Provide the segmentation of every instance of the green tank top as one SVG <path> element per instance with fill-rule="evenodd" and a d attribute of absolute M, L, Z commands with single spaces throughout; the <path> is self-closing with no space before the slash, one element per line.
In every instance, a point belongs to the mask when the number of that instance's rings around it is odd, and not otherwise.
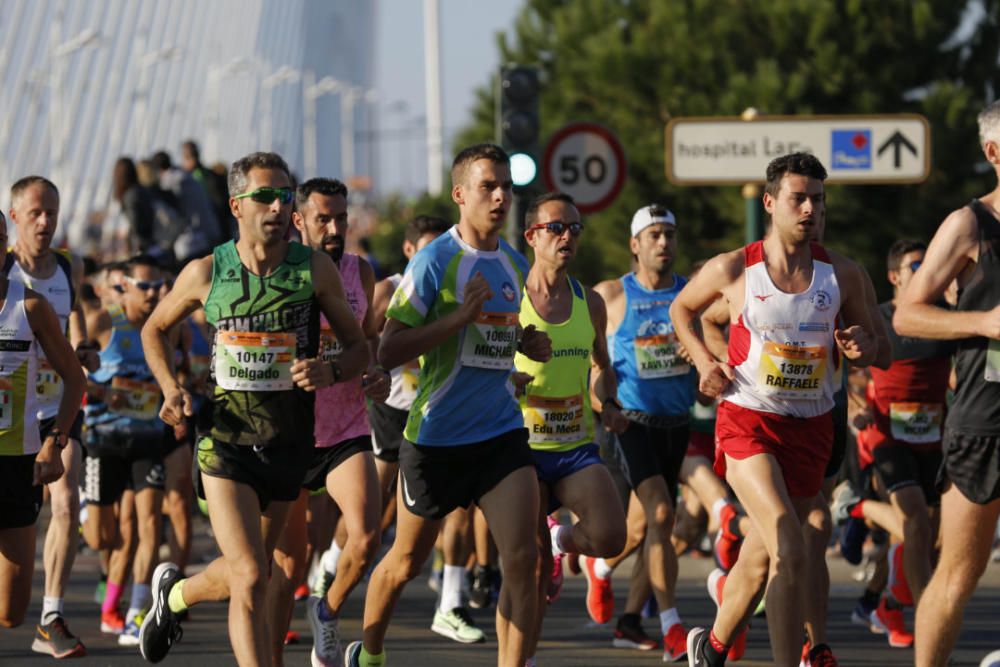
<path fill-rule="evenodd" d="M 537 314 L 526 291 L 521 301 L 519 320 L 521 327 L 532 325 L 548 334 L 552 343 L 552 358 L 546 363 L 536 362 L 519 353 L 514 357 L 517 370 L 533 376 L 520 403 L 531 449 L 552 452 L 569 451 L 594 440 L 594 426 L 588 386 L 591 354 L 595 333 L 583 287 L 574 278 L 568 278 L 572 296 L 571 316 L 564 322 L 555 324 L 546 321 Z"/>
<path fill-rule="evenodd" d="M 290 241 L 284 261 L 269 276 L 258 276 L 247 270 L 240 260 L 234 241 L 215 247 L 211 289 L 205 303 L 206 319 L 211 328 L 212 364 L 212 438 L 224 443 L 259 447 L 282 446 L 313 447 L 314 395 L 291 384 L 289 368 L 293 359 L 315 357 L 318 351 L 319 329 L 319 311 L 311 276 L 311 248 Z"/>

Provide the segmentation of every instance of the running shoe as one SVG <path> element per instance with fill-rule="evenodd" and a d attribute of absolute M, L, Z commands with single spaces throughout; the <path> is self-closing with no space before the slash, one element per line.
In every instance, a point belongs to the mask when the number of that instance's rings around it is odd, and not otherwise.
<path fill-rule="evenodd" d="M 491 601 L 492 593 L 490 575 L 490 570 L 483 565 L 475 564 L 471 573 L 471 582 L 469 586 L 468 599 L 469 605 L 475 609 L 480 609 L 488 607 Z"/>
<path fill-rule="evenodd" d="M 687 655 L 687 633 L 680 623 L 674 623 L 663 637 L 663 662 L 672 662 L 681 660 Z"/>
<path fill-rule="evenodd" d="M 713 551 L 717 565 L 727 572 L 734 566 L 739 555 L 742 539 L 734 527 L 738 526 L 738 513 L 733 503 L 726 503 L 720 513 L 720 526 L 714 540 Z"/>
<path fill-rule="evenodd" d="M 709 640 L 709 630 L 705 628 L 697 627 L 689 631 L 687 638 L 687 657 L 689 667 L 708 667 L 709 664 L 704 655 L 705 647 Z"/>
<path fill-rule="evenodd" d="M 878 607 L 870 615 L 871 624 L 888 634 L 888 641 L 890 646 L 896 648 L 906 648 L 912 646 L 914 639 L 913 634 L 907 631 L 903 614 L 901 609 L 890 609 L 887 604 L 887 599 L 883 598 Z"/>
<path fill-rule="evenodd" d="M 831 505 L 831 517 L 835 524 L 841 525 L 847 522 L 851 518 L 850 514 L 857 504 L 864 500 L 851 483 L 847 482 L 840 486 L 834 495 L 834 499 Z"/>
<path fill-rule="evenodd" d="M 133 620 L 128 621 L 122 633 L 118 638 L 119 645 L 124 646 L 135 646 L 139 645 L 139 638 L 141 625 L 145 616 L 145 612 L 138 614 Z"/>
<path fill-rule="evenodd" d="M 125 625 L 125 618 L 117 608 L 110 611 L 101 613 L 101 632 L 106 634 L 119 635 L 124 631 Z"/>
<path fill-rule="evenodd" d="M 48 654 L 56 658 L 81 657 L 86 656 L 86 649 L 80 640 L 71 633 L 64 618 L 57 615 L 52 621 L 46 624 L 36 625 L 35 637 L 31 647 L 34 652 Z"/>
<path fill-rule="evenodd" d="M 294 592 L 294 600 L 297 602 L 305 600 L 310 596 L 310 590 L 309 586 L 305 582 L 296 588 Z"/>
<path fill-rule="evenodd" d="M 868 534 L 869 530 L 864 520 L 851 517 L 847 519 L 841 529 L 839 537 L 839 544 L 841 552 L 845 560 L 854 565 L 859 565 L 862 560 L 864 542 Z"/>
<path fill-rule="evenodd" d="M 806 658 L 808 667 L 838 667 L 838 663 L 830 647 L 825 644 L 819 644 L 811 649 L 808 653 Z"/>
<path fill-rule="evenodd" d="M 912 606 L 914 603 L 912 593 L 905 575 L 904 562 L 904 544 L 898 543 L 891 546 L 888 554 L 889 572 L 888 589 L 892 596 L 901 604 L 905 606 Z"/>
<path fill-rule="evenodd" d="M 801 653 L 799 667 L 810 667 L 809 653 L 810 649 L 810 644 L 807 639 L 804 643 Z"/>
<path fill-rule="evenodd" d="M 362 646 L 362 641 L 355 641 L 350 643 L 345 651 L 344 660 L 346 667 L 360 667 L 360 657 Z"/>
<path fill-rule="evenodd" d="M 301 643 L 301 637 L 299 633 L 293 630 L 288 630 L 284 638 L 283 643 L 285 646 L 291 645 L 296 645 Z"/>
<path fill-rule="evenodd" d="M 169 608 L 168 597 L 171 589 L 181 578 L 179 569 L 172 563 L 160 563 L 154 572 L 152 579 L 153 602 L 141 625 L 139 638 L 141 655 L 149 662 L 156 663 L 164 659 L 172 646 L 181 640 L 183 632 L 174 612 Z"/>
<path fill-rule="evenodd" d="M 879 634 L 884 634 L 885 631 L 872 623 L 870 618 L 872 613 L 876 610 L 877 606 L 869 606 L 865 601 L 863 597 L 860 597 L 857 602 L 851 614 L 851 622 L 855 624 L 869 629 L 872 633 Z"/>
<path fill-rule="evenodd" d="M 485 636 L 482 630 L 478 628 L 468 611 L 463 607 L 457 607 L 446 613 L 436 610 L 431 628 L 434 632 L 460 643 L 480 643 L 485 641 Z"/>
<path fill-rule="evenodd" d="M 325 607 L 325 602 L 318 598 L 314 598 L 309 601 L 307 608 L 307 614 L 313 634 L 313 646 L 311 654 L 311 661 L 312 667 L 344 667 L 344 655 L 339 633 L 338 619 L 323 620 L 320 615 L 320 606 Z"/>
<path fill-rule="evenodd" d="M 587 582 L 588 587 L 586 603 L 588 613 L 593 621 L 598 624 L 605 624 L 613 617 L 614 609 L 614 599 L 610 576 L 606 578 L 598 577 L 594 568 L 596 559 L 589 556 L 581 556 L 581 563 Z"/>
<path fill-rule="evenodd" d="M 632 620 L 627 616 L 623 616 L 619 619 L 613 638 L 613 647 L 634 649 L 642 651 L 647 651 L 655 649 L 659 646 L 658 642 L 647 635 L 638 619 Z"/>
<path fill-rule="evenodd" d="M 310 595 L 314 598 L 324 598 L 333 582 L 336 575 L 329 572 L 320 565 L 311 590 Z"/>
<path fill-rule="evenodd" d="M 726 579 L 728 575 L 720 569 L 717 568 L 709 574 L 707 581 L 707 587 L 710 597 L 716 605 L 718 609 L 721 605 L 723 591 Z M 749 628 L 749 625 L 737 635 L 729 649 L 727 656 L 727 660 L 734 662 L 740 660 L 744 656 L 746 649 L 747 636 Z"/>

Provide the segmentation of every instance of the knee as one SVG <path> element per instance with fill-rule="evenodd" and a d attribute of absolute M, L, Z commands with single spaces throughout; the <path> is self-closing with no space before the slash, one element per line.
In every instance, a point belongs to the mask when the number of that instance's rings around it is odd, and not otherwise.
<path fill-rule="evenodd" d="M 662 535 L 669 535 L 672 531 L 674 523 L 675 513 L 669 502 L 664 501 L 656 504 L 651 513 L 650 520 L 653 525 L 657 528 Z"/>
<path fill-rule="evenodd" d="M 75 489 L 71 490 L 63 489 L 61 492 L 52 494 L 50 503 L 52 519 L 54 521 L 60 521 L 75 525 L 79 523 L 79 491 Z"/>
<path fill-rule="evenodd" d="M 825 502 L 819 506 L 812 509 L 807 515 L 806 530 L 827 542 L 832 534 L 832 518 L 829 507 Z"/>
<path fill-rule="evenodd" d="M 234 559 L 229 564 L 229 587 L 231 596 L 249 598 L 258 595 L 263 596 L 265 591 L 268 577 L 266 575 L 267 569 L 265 565 L 252 557 L 248 556 L 242 558 Z"/>
<path fill-rule="evenodd" d="M 381 543 L 380 535 L 377 530 L 371 530 L 363 533 L 355 538 L 349 538 L 350 547 L 354 559 L 365 569 L 372 563 Z"/>
<path fill-rule="evenodd" d="M 501 555 L 506 577 L 515 580 L 531 579 L 538 563 L 540 552 L 535 541 L 531 540 L 514 548 L 504 551 Z"/>

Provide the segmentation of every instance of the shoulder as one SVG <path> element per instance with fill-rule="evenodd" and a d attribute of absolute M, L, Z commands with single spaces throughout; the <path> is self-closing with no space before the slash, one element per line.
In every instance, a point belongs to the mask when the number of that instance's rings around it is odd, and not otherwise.
<path fill-rule="evenodd" d="M 731 282 L 739 278 L 747 266 L 746 253 L 746 248 L 738 248 L 738 249 L 719 254 L 707 261 L 699 272 L 698 277 L 705 276 L 717 280 Z"/>
<path fill-rule="evenodd" d="M 838 281 L 843 282 L 855 283 L 862 279 L 862 273 L 864 270 L 858 262 L 828 248 L 824 248 Z"/>
<path fill-rule="evenodd" d="M 374 270 L 369 261 L 360 256 L 356 256 L 357 258 L 358 271 L 363 285 L 374 288 L 376 276 Z"/>
<path fill-rule="evenodd" d="M 182 278 L 198 282 L 210 283 L 215 263 L 214 253 L 204 257 L 193 260 L 186 264 L 178 276 L 177 282 L 180 282 Z"/>
<path fill-rule="evenodd" d="M 587 290 L 594 292 L 605 301 L 610 301 L 620 297 L 624 292 L 624 286 L 620 278 L 602 281 L 594 286 L 593 290 Z"/>
<path fill-rule="evenodd" d="M 604 299 L 599 292 L 594 289 L 584 287 L 584 294 L 589 311 L 593 320 L 596 316 L 606 316 L 606 305 Z"/>

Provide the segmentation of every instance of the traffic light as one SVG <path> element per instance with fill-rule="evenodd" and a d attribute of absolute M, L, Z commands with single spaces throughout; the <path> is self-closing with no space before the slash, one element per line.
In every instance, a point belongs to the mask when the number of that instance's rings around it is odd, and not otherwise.
<path fill-rule="evenodd" d="M 516 189 L 526 189 L 536 182 L 539 171 L 539 96 L 540 90 L 538 69 L 534 67 L 515 65 L 501 67 L 497 95 L 497 133 L 499 144 L 510 154 L 512 179 Z"/>

